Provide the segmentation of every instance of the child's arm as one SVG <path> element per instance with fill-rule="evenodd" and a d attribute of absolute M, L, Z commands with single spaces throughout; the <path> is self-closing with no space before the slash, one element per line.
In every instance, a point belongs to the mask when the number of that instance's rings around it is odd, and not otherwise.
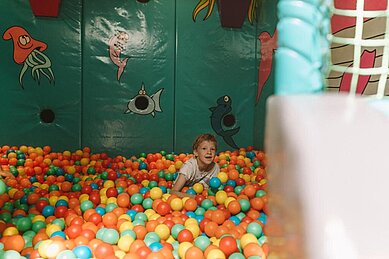
<path fill-rule="evenodd" d="M 186 197 L 190 197 L 192 198 L 196 196 L 192 194 L 189 194 L 181 192 L 181 190 L 184 186 L 186 181 L 185 176 L 181 174 L 180 173 L 177 179 L 174 184 L 174 185 L 171 190 L 170 193 L 175 195 L 181 198 Z"/>
<path fill-rule="evenodd" d="M 11 172 L 7 171 L 5 171 L 0 168 L 0 176 L 2 176 L 6 178 L 8 177 L 13 178 L 15 178 L 13 174 Z"/>

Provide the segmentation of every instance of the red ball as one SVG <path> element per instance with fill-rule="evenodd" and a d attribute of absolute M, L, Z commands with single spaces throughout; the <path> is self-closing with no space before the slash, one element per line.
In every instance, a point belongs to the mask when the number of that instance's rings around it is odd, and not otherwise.
<path fill-rule="evenodd" d="M 118 193 L 117 189 L 114 187 L 110 187 L 106 190 L 106 194 L 107 198 L 112 197 L 117 197 Z"/>
<path fill-rule="evenodd" d="M 233 253 L 236 252 L 239 252 L 239 247 L 238 249 L 237 243 L 234 237 L 230 236 L 225 236 L 221 238 L 219 244 L 219 248 L 223 251 L 227 258 L 228 257 Z"/>
<path fill-rule="evenodd" d="M 180 231 L 177 237 L 178 242 L 180 243 L 184 242 L 188 242 L 192 243 L 194 238 L 193 237 L 193 236 L 192 232 L 187 229 L 184 229 Z"/>
<path fill-rule="evenodd" d="M 40 212 L 42 212 L 43 208 L 48 205 L 49 205 L 49 202 L 47 200 L 43 199 L 42 200 L 38 200 L 35 205 L 37 210 Z"/>
<path fill-rule="evenodd" d="M 81 190 L 81 193 L 84 194 L 90 194 L 92 191 L 93 190 L 91 186 L 89 185 L 84 185 Z"/>
<path fill-rule="evenodd" d="M 157 206 L 157 213 L 162 216 L 164 216 L 168 214 L 169 212 L 170 214 L 171 209 L 170 205 L 166 202 L 165 201 L 161 201 Z"/>
<path fill-rule="evenodd" d="M 64 206 L 59 206 L 55 208 L 54 212 L 54 216 L 57 218 L 65 218 L 65 215 L 68 210 L 68 207 Z"/>

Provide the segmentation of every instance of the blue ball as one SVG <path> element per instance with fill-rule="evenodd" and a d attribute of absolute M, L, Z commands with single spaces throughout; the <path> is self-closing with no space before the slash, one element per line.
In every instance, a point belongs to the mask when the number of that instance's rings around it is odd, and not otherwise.
<path fill-rule="evenodd" d="M 42 214 L 45 218 L 46 217 L 54 215 L 54 210 L 55 210 L 54 206 L 48 205 L 46 205 L 42 210 Z"/>
<path fill-rule="evenodd" d="M 105 208 L 101 207 L 97 206 L 99 207 L 95 207 L 97 208 L 95 209 L 97 213 L 101 215 L 102 217 L 106 212 Z"/>
<path fill-rule="evenodd" d="M 193 212 L 191 211 L 187 211 L 189 212 L 186 212 L 186 215 L 190 218 L 195 218 L 196 216 L 197 215 Z"/>
<path fill-rule="evenodd" d="M 98 189 L 99 188 L 98 184 L 94 183 L 92 183 L 89 185 L 93 188 L 91 189 Z"/>
<path fill-rule="evenodd" d="M 65 241 L 66 237 L 66 234 L 62 231 L 56 231 L 52 233 L 50 237 L 50 238 L 55 236 L 59 236 L 64 238 Z"/>
<path fill-rule="evenodd" d="M 186 191 L 187 194 L 191 194 L 196 195 L 197 194 L 196 191 L 195 191 L 191 188 Z"/>
<path fill-rule="evenodd" d="M 132 221 L 134 220 L 137 213 L 135 210 L 129 210 L 125 213 L 131 217 Z"/>
<path fill-rule="evenodd" d="M 92 257 L 92 253 L 91 249 L 87 246 L 83 245 L 79 246 L 77 246 L 72 250 L 74 254 L 77 258 L 84 259 L 88 259 Z"/>
<path fill-rule="evenodd" d="M 157 186 L 163 191 L 161 192 L 166 193 L 167 192 L 167 188 L 164 186 Z"/>
<path fill-rule="evenodd" d="M 235 180 L 230 180 L 232 179 L 228 180 L 227 179 L 226 185 L 228 185 L 234 187 L 236 186 L 236 184 Z"/>
<path fill-rule="evenodd" d="M 220 179 L 216 177 L 212 177 L 209 182 L 210 186 L 213 188 L 218 188 L 221 184 L 221 183 Z"/>
<path fill-rule="evenodd" d="M 239 225 L 241 221 L 238 217 L 234 216 L 232 216 L 228 219 L 231 220 L 235 225 Z"/>
<path fill-rule="evenodd" d="M 61 200 L 63 199 L 59 200 L 58 200 L 55 205 L 55 207 L 64 206 L 68 207 L 68 202 L 65 200 Z"/>
<path fill-rule="evenodd" d="M 156 252 L 159 251 L 162 247 L 163 249 L 163 245 L 161 243 L 157 242 L 154 242 L 150 244 L 149 247 L 152 251 L 152 252 Z"/>
<path fill-rule="evenodd" d="M 151 190 L 147 187 L 142 187 L 139 192 L 141 193 L 139 194 L 144 194 L 148 191 Z"/>

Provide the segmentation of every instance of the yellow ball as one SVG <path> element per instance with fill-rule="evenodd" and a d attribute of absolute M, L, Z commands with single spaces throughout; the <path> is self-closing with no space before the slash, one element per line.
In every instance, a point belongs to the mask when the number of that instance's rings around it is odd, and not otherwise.
<path fill-rule="evenodd" d="M 112 203 L 117 205 L 117 198 L 115 197 L 109 197 L 107 200 L 107 204 Z"/>
<path fill-rule="evenodd" d="M 199 236 L 201 231 L 200 230 L 199 226 L 194 224 L 189 224 L 191 225 L 186 226 L 186 230 L 187 228 L 193 235 L 193 237 L 194 239 L 198 237 Z"/>
<path fill-rule="evenodd" d="M 161 217 L 162 216 L 157 213 L 154 214 L 149 217 L 149 221 L 154 220 L 155 220 Z"/>
<path fill-rule="evenodd" d="M 107 201 L 108 199 L 106 195 L 102 195 L 104 196 L 100 196 L 101 202 L 100 200 L 101 204 L 107 204 Z"/>
<path fill-rule="evenodd" d="M 181 199 L 179 198 L 175 198 L 171 200 L 170 205 L 171 209 L 175 211 L 181 211 L 183 207 L 183 203 Z"/>
<path fill-rule="evenodd" d="M 219 204 L 224 204 L 226 200 L 228 197 L 227 193 L 225 191 L 221 190 L 217 192 L 215 196 L 216 202 Z"/>
<path fill-rule="evenodd" d="M 171 195 L 172 194 L 166 193 L 162 195 L 162 199 L 163 201 L 167 201 L 168 199 Z"/>
<path fill-rule="evenodd" d="M 148 180 L 142 180 L 141 183 L 144 187 L 147 187 L 149 185 L 150 181 Z"/>
<path fill-rule="evenodd" d="M 88 159 L 90 158 L 82 158 L 80 161 L 81 166 L 87 166 L 88 165 L 90 160 Z"/>
<path fill-rule="evenodd" d="M 37 215 L 32 218 L 32 223 L 35 223 L 37 221 L 41 221 L 45 222 L 45 217 L 42 215 Z"/>
<path fill-rule="evenodd" d="M 119 219 L 124 219 L 131 222 L 132 220 L 131 216 L 130 216 L 127 214 L 123 214 L 119 216 L 118 219 L 121 220 Z"/>
<path fill-rule="evenodd" d="M 114 181 L 110 180 L 106 180 L 104 183 L 103 187 L 107 188 L 108 189 L 110 187 L 114 187 L 115 185 Z"/>
<path fill-rule="evenodd" d="M 106 192 L 108 188 L 105 187 L 101 189 L 99 193 L 100 193 L 100 196 L 105 195 L 106 195 Z"/>
<path fill-rule="evenodd" d="M 44 258 L 47 258 L 47 252 L 50 245 L 53 241 L 54 240 L 47 239 L 49 240 L 44 240 L 39 244 L 38 251 L 40 256 Z"/>
<path fill-rule="evenodd" d="M 117 245 L 119 249 L 125 252 L 128 252 L 130 249 L 131 244 L 134 242 L 134 238 L 131 236 L 127 235 L 119 238 Z"/>
<path fill-rule="evenodd" d="M 183 162 L 179 160 L 177 161 L 176 161 L 174 165 L 177 170 L 181 168 L 183 164 Z"/>
<path fill-rule="evenodd" d="M 19 234 L 18 229 L 15 227 L 7 227 L 3 232 L 3 236 L 11 236 Z"/>
<path fill-rule="evenodd" d="M 184 224 L 185 228 L 186 227 L 190 225 L 198 225 L 198 223 L 196 219 L 194 218 L 187 218 Z"/>
<path fill-rule="evenodd" d="M 50 237 L 53 233 L 57 231 L 61 231 L 62 230 L 60 226 L 55 224 L 50 224 L 46 226 L 46 234 Z"/>
<path fill-rule="evenodd" d="M 69 166 L 66 168 L 66 172 L 70 174 L 74 174 L 76 171 L 76 170 L 75 166 Z"/>
<path fill-rule="evenodd" d="M 124 258 L 124 257 L 126 254 L 124 251 L 120 250 L 116 250 L 114 253 L 116 257 L 120 259 Z"/>
<path fill-rule="evenodd" d="M 9 194 L 10 198 L 13 198 L 15 193 L 19 190 L 13 188 L 8 191 L 8 196 Z"/>
<path fill-rule="evenodd" d="M 170 234 L 170 230 L 168 226 L 164 224 L 160 224 L 158 225 L 157 225 L 154 231 L 156 233 L 157 233 L 159 237 L 163 240 L 167 240 L 169 238 Z"/>
<path fill-rule="evenodd" d="M 121 233 L 126 230 L 132 230 L 134 227 L 133 223 L 129 221 L 128 221 L 121 223 L 119 227 L 119 232 Z"/>
<path fill-rule="evenodd" d="M 217 176 L 220 180 L 222 182 L 220 183 L 224 183 L 227 182 L 228 178 L 228 177 L 227 173 L 223 172 L 219 172 Z"/>
<path fill-rule="evenodd" d="M 224 253 L 219 249 L 215 249 L 217 248 L 210 250 L 208 254 L 207 255 L 206 259 L 224 259 L 226 258 Z"/>
<path fill-rule="evenodd" d="M 43 189 L 48 189 L 49 187 L 49 185 L 47 184 L 41 184 L 40 188 Z"/>
<path fill-rule="evenodd" d="M 158 199 L 160 199 L 162 197 L 163 191 L 162 192 L 161 188 L 157 187 L 153 187 L 150 191 L 150 196 L 153 200 Z"/>
<path fill-rule="evenodd" d="M 171 173 L 175 173 L 176 172 L 176 168 L 174 164 L 172 166 L 171 164 L 168 168 L 168 171 Z"/>
<path fill-rule="evenodd" d="M 227 197 L 227 198 L 224 203 L 224 206 L 227 208 L 230 202 L 237 199 L 233 198 L 234 197 Z"/>
<path fill-rule="evenodd" d="M 69 200 L 70 199 L 66 196 L 61 195 L 59 198 L 59 200 L 64 200 L 68 202 Z"/>
<path fill-rule="evenodd" d="M 192 188 L 195 192 L 199 194 L 203 192 L 204 188 L 204 186 L 200 183 L 195 183 Z"/>
<path fill-rule="evenodd" d="M 240 244 L 242 248 L 243 250 L 247 244 L 252 243 L 258 243 L 258 241 L 255 235 L 251 233 L 247 233 L 243 235 L 242 236 L 240 240 Z"/>
<path fill-rule="evenodd" d="M 189 242 L 183 242 L 179 244 L 178 248 L 178 252 L 179 258 L 185 258 L 185 254 L 188 249 L 193 246 L 193 244 Z"/>
<path fill-rule="evenodd" d="M 149 220 L 150 216 L 151 216 L 157 213 L 152 209 L 146 209 L 148 210 L 144 211 L 144 213 L 147 217 Z"/>
<path fill-rule="evenodd" d="M 87 194 L 82 194 L 79 196 L 79 200 L 81 204 L 83 201 L 89 200 L 89 195 Z"/>

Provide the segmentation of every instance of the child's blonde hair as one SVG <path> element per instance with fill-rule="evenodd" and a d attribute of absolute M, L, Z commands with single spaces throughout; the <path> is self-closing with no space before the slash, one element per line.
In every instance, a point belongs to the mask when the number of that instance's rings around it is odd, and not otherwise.
<path fill-rule="evenodd" d="M 215 137 L 212 134 L 206 133 L 198 136 L 194 141 L 192 147 L 193 150 L 196 150 L 201 143 L 205 141 L 213 142 L 215 146 L 216 150 L 217 148 L 217 141 Z"/>

